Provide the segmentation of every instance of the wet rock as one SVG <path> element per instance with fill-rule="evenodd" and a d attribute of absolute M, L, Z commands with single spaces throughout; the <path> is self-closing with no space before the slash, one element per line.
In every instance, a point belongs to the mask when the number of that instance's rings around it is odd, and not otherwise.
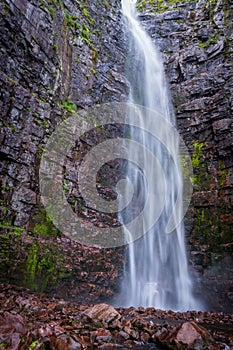
<path fill-rule="evenodd" d="M 116 336 L 116 339 L 118 343 L 121 343 L 130 338 L 129 334 L 121 330 Z"/>
<path fill-rule="evenodd" d="M 171 333 L 167 332 L 163 332 L 158 338 L 162 345 L 166 344 L 168 347 L 172 345 L 174 349 L 190 349 L 200 350 L 206 348 L 207 344 L 209 344 L 210 335 L 208 333 L 204 328 L 196 324 L 196 323 L 192 321 L 190 322 L 186 322 L 172 330 Z"/>
<path fill-rule="evenodd" d="M 17 213 L 16 216 L 15 220 L 14 221 L 14 225 L 20 227 L 22 227 L 28 222 L 29 218 L 29 214 L 25 213 L 21 211 L 22 212 Z"/>
<path fill-rule="evenodd" d="M 112 340 L 112 336 L 110 331 L 109 330 L 101 329 L 97 330 L 97 331 L 90 333 L 95 336 L 95 340 L 99 342 L 110 342 Z"/>
<path fill-rule="evenodd" d="M 31 190 L 27 188 L 23 187 L 19 187 L 15 192 L 14 194 L 13 201 L 20 201 L 24 203 L 31 204 L 36 204 L 36 193 L 35 193 Z"/>
<path fill-rule="evenodd" d="M 0 343 L 2 344 L 6 344 L 5 348 L 13 350 L 18 350 L 22 338 L 27 332 L 27 328 L 25 320 L 22 316 L 8 312 L 4 312 L 3 314 L 0 314 Z"/>
<path fill-rule="evenodd" d="M 220 131 L 227 131 L 230 126 L 231 126 L 233 122 L 231 118 L 230 120 L 229 118 L 227 119 L 223 119 L 213 122 L 213 128 L 215 133 L 219 132 Z"/>
<path fill-rule="evenodd" d="M 12 332 L 15 338 L 19 340 L 18 334 L 24 334 L 22 344 L 17 342 L 19 350 L 28 350 L 32 344 L 42 347 L 48 347 L 52 349 L 65 349 L 69 350 L 94 348 L 109 349 L 125 348 L 134 349 L 159 349 L 163 348 L 182 349 L 209 349 L 214 350 L 227 348 L 232 346 L 232 324 L 233 318 L 231 314 L 208 312 L 178 312 L 157 310 L 152 308 L 141 310 L 135 309 L 132 316 L 132 309 L 117 309 L 121 322 L 117 328 L 110 327 L 111 323 L 93 319 L 83 313 L 88 309 L 99 308 L 99 305 L 87 306 L 47 297 L 35 295 L 21 288 L 16 288 L 9 285 L 0 285 L 1 331 L 1 335 L 12 338 Z M 7 321 L 2 323 L 3 315 Z M 145 334 L 150 334 L 149 338 Z"/>
<path fill-rule="evenodd" d="M 82 348 L 81 344 L 76 341 L 66 334 L 62 334 L 58 335 L 51 335 L 49 339 L 50 344 L 50 348 L 54 350 L 77 350 L 82 349 Z"/>
<path fill-rule="evenodd" d="M 147 333 L 143 332 L 140 337 L 143 342 L 147 343 L 150 337 L 151 336 Z"/>
<path fill-rule="evenodd" d="M 95 319 L 102 321 L 106 323 L 110 323 L 114 321 L 115 320 L 119 320 L 121 316 L 115 308 L 111 306 L 106 304 L 98 304 L 91 307 L 89 308 L 84 311 L 83 314 L 89 317 L 94 320 L 97 320 Z"/>
<path fill-rule="evenodd" d="M 125 58 L 125 41 L 121 19 L 120 2 L 116 0 L 103 3 L 96 1 L 84 4 L 67 0 L 61 2 L 39 1 L 4 0 L 0 6 L 2 15 L 0 20 L 1 40 L 0 65 L 1 72 L 0 81 L 1 94 L 0 143 L 0 178 L 1 188 L 0 211 L 5 213 L 3 220 L 8 228 L 3 231 L 12 232 L 11 227 L 27 229 L 26 237 L 37 231 L 34 243 L 38 248 L 38 265 L 42 259 L 42 254 L 47 255 L 41 246 L 40 238 L 47 234 L 52 239 L 57 236 L 57 230 L 52 225 L 48 225 L 46 215 L 41 216 L 39 180 L 39 167 L 42 154 L 48 139 L 57 125 L 69 115 L 66 104 L 69 100 L 80 109 L 96 104 L 124 100 L 128 87 L 124 72 Z M 56 255 L 44 258 L 47 263 L 57 259 L 55 271 L 61 269 L 66 271 L 66 278 L 58 278 L 56 287 L 54 282 L 56 278 L 46 278 L 46 291 L 59 295 L 74 299 L 79 296 L 85 300 L 96 302 L 110 298 L 116 289 L 122 259 L 114 266 L 109 255 L 99 250 L 90 258 L 91 251 L 82 259 L 82 249 L 68 248 L 65 242 L 64 255 L 76 257 L 76 267 L 68 272 Z M 27 262 L 22 252 L 30 250 L 28 236 L 23 242 L 22 249 L 11 242 L 5 243 L 8 247 L 3 266 L 1 266 L 1 279 L 12 278 L 16 284 L 31 284 L 31 288 L 40 290 L 43 284 L 37 276 L 40 269 L 36 269 L 34 281 L 29 283 L 24 269 Z M 63 244 L 55 241 L 50 245 L 56 250 L 55 246 L 62 250 Z M 83 38 L 84 32 L 88 33 L 88 38 Z M 71 266 L 72 262 L 68 261 L 64 265 Z M 46 271 L 50 270 L 52 266 L 46 266 Z M 109 274 L 106 279 L 106 272 L 109 268 Z M 13 261 L 13 254 L 17 261 Z M 6 257 L 8 253 L 11 258 Z M 8 275 L 4 271 L 8 271 Z"/>

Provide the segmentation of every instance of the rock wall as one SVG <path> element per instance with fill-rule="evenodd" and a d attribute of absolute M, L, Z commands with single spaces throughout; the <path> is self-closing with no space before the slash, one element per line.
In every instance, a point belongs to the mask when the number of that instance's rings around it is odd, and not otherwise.
<path fill-rule="evenodd" d="M 1 281 L 25 285 L 38 291 L 45 291 L 80 301 L 90 301 L 105 300 L 116 292 L 122 270 L 122 250 L 103 250 L 84 247 L 61 236 L 51 222 L 40 204 L 38 181 L 38 168 L 43 150 L 56 125 L 78 109 L 82 109 L 97 103 L 125 100 L 127 85 L 124 76 L 126 44 L 122 31 L 120 1 L 114 0 L 109 1 L 33 0 L 3 0 L 0 5 L 1 47 L 0 51 L 1 113 L 0 153 L 1 159 L 0 177 L 1 189 L 0 205 L 1 217 Z M 232 88 L 232 5 L 229 0 L 189 2 L 158 2 L 141 0 L 137 5 L 142 12 L 140 17 L 144 26 L 162 52 L 176 112 L 178 127 L 190 151 L 194 173 L 191 180 L 194 187 L 193 199 L 185 219 L 190 262 L 193 267 L 197 295 L 203 295 L 203 288 L 208 307 L 229 310 L 232 303 L 232 245 Z"/>
<path fill-rule="evenodd" d="M 94 302 L 102 298 L 108 298 L 117 287 L 117 279 L 122 268 L 122 253 L 118 251 L 84 247 L 61 236 L 53 225 L 40 202 L 38 176 L 38 170 L 42 154 L 47 141 L 57 125 L 74 112 L 95 104 L 123 100 L 125 95 L 126 83 L 123 75 L 125 58 L 120 8 L 120 4 L 117 0 L 100 2 L 96 1 L 48 0 L 5 0 L 0 3 L 1 13 L 0 23 L 1 33 L 0 65 L 1 73 L 1 122 L 0 145 L 1 166 L 0 173 L 1 195 L 0 199 L 1 259 L 0 275 L 1 281 L 24 285 L 39 292 L 46 291 L 60 296 L 87 302 Z"/>

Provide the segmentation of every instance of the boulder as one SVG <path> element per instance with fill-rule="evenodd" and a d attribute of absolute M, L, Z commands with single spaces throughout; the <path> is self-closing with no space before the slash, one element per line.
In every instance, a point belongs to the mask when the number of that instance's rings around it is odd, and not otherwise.
<path fill-rule="evenodd" d="M 115 320 L 119 320 L 121 316 L 114 307 L 103 303 L 95 305 L 91 307 L 90 307 L 83 312 L 83 314 L 89 317 L 93 320 L 97 320 L 102 321 L 106 323 L 110 323 Z"/>
<path fill-rule="evenodd" d="M 207 344 L 209 344 L 210 340 L 210 335 L 206 329 L 197 324 L 193 321 L 189 321 L 191 322 L 186 322 L 174 328 L 171 332 L 169 331 L 163 332 L 158 338 L 161 345 L 165 345 L 169 348 L 174 349 L 197 350 L 206 349 Z"/>

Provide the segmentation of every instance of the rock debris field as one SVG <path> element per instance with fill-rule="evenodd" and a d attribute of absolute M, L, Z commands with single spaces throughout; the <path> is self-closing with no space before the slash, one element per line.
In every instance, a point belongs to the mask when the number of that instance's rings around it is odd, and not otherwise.
<path fill-rule="evenodd" d="M 0 301 L 1 305 L 0 318 L 0 349 L 16 350 L 20 349 L 25 350 L 48 350 L 105 349 L 193 349 L 197 350 L 202 349 L 233 349 L 233 315 L 221 312 L 198 312 L 194 311 L 182 312 L 164 311 L 151 308 L 117 308 L 103 303 L 92 305 L 82 305 L 43 295 L 36 295 L 26 289 L 2 284 L 0 288 Z"/>

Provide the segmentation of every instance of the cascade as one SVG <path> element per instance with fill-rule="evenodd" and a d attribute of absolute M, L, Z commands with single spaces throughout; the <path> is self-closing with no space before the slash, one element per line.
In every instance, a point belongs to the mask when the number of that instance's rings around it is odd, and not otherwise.
<path fill-rule="evenodd" d="M 128 162 L 126 174 L 134 188 L 135 192 L 132 202 L 124 211 L 119 214 L 119 218 L 123 225 L 134 218 L 138 209 L 142 209 L 148 199 L 148 191 L 154 194 L 150 200 L 147 211 L 144 216 L 142 225 L 148 227 L 147 223 L 157 214 L 160 199 L 160 191 L 166 192 L 163 202 L 163 210 L 154 224 L 140 239 L 136 240 L 132 238 L 133 233 L 125 229 L 126 242 L 133 242 L 127 245 L 127 256 L 122 286 L 119 301 L 124 306 L 134 306 L 153 307 L 163 309 L 183 310 L 194 309 L 200 307 L 193 298 L 191 280 L 189 274 L 185 246 L 183 221 L 179 219 L 176 226 L 169 235 L 166 230 L 169 219 L 172 214 L 178 194 L 182 185 L 182 178 L 178 176 L 174 163 L 179 164 L 178 142 L 162 127 L 164 123 L 161 118 L 161 123 L 156 119 L 152 124 L 148 114 L 152 109 L 175 128 L 175 118 L 166 83 L 162 59 L 159 52 L 148 35 L 139 22 L 134 0 L 122 0 L 122 9 L 125 25 L 125 32 L 129 47 L 126 64 L 126 72 L 130 87 L 129 102 L 136 106 L 143 106 L 144 110 L 140 115 L 140 128 L 131 127 L 129 131 L 131 138 L 142 144 L 154 154 L 159 163 L 159 167 L 150 166 L 147 153 L 138 155 L 143 158 L 143 168 L 147 169 L 145 176 L 144 169 L 139 169 L 133 164 Z M 126 119 L 129 125 L 135 117 L 134 109 L 129 109 Z M 158 130 L 166 141 L 167 147 L 150 135 L 158 135 Z M 173 150 L 173 160 L 169 155 L 166 148 Z M 178 209 L 179 215 L 182 215 L 182 200 Z M 134 152 L 134 147 L 129 147 L 128 151 L 129 155 Z M 144 132 L 146 126 L 147 130 L 151 130 L 151 134 Z M 158 168 L 162 169 L 163 179 Z"/>

